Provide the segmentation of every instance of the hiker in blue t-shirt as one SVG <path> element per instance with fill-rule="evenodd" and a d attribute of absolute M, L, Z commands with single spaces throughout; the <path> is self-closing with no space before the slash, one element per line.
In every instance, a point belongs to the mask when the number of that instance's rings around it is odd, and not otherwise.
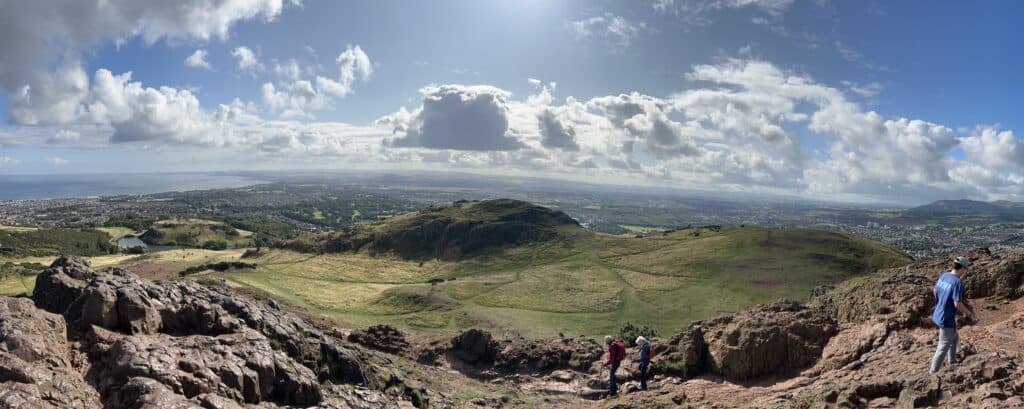
<path fill-rule="evenodd" d="M 957 330 L 956 315 L 958 311 L 972 321 L 976 318 L 973 309 L 964 297 L 964 288 L 961 278 L 967 271 L 970 263 L 966 257 L 960 256 L 954 260 L 952 271 L 943 273 L 932 289 L 936 299 L 936 306 L 932 318 L 933 322 L 939 327 L 939 338 L 936 352 L 931 362 L 930 372 L 934 374 L 939 370 L 945 357 L 950 366 L 955 363 L 956 351 L 959 338 Z"/>

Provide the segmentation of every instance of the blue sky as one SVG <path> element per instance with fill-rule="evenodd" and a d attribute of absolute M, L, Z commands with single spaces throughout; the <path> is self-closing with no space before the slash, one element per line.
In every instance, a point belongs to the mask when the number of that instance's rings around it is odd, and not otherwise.
<path fill-rule="evenodd" d="M 1015 131 L 1022 129 L 1021 37 L 1015 18 L 1024 14 L 1019 2 L 851 2 L 799 0 L 509 1 L 348 1 L 196 0 L 177 8 L 117 0 L 77 10 L 56 0 L 14 5 L 0 20 L 0 66 L 0 112 L 0 174 L 107 172 L 121 169 L 176 170 L 367 168 L 424 168 L 601 180 L 682 188 L 711 188 L 796 194 L 820 199 L 907 202 L 953 197 L 1024 199 L 1024 150 Z M 250 49 L 256 60 L 248 69 L 240 66 L 238 48 Z M 206 67 L 187 66 L 185 60 L 201 49 Z M 298 75 L 283 74 L 293 60 Z"/>

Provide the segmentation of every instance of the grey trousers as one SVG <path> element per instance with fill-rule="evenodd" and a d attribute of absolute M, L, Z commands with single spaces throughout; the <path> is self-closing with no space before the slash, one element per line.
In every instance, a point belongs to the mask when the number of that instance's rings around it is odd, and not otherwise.
<path fill-rule="evenodd" d="M 937 348 L 934 356 L 931 361 L 930 372 L 935 374 L 942 365 L 944 359 L 951 365 L 955 364 L 957 346 L 959 339 L 957 328 L 939 328 L 939 335 Z"/>

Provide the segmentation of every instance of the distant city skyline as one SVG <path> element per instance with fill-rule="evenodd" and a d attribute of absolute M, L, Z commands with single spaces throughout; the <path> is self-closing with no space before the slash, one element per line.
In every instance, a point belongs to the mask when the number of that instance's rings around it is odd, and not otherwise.
<path fill-rule="evenodd" d="M 920 203 L 943 198 L 1024 200 L 1024 148 L 1020 139 L 1024 86 L 1020 78 L 1023 4 L 1015 2 L 843 2 L 831 0 L 478 1 L 372 2 L 256 0 L 194 0 L 183 2 L 109 0 L 103 2 L 42 0 L 6 4 L 0 22 L 0 176 L 7 174 L 333 169 L 458 171 L 494 175 L 534 176 L 596 183 L 798 196 L 816 200 L 877 203 Z"/>

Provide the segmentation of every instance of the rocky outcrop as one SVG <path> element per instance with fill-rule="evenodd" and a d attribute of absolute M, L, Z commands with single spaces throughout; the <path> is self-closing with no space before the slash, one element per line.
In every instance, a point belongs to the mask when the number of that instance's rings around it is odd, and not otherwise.
<path fill-rule="evenodd" d="M 862 323 L 873 317 L 881 317 L 901 328 L 907 328 L 929 323 L 934 301 L 931 288 L 941 273 L 950 269 L 951 261 L 945 257 L 916 262 L 904 267 L 882 270 L 867 276 L 851 279 L 832 288 L 817 289 L 811 303 L 823 308 L 840 323 Z M 978 298 L 991 296 L 1006 297 L 1016 297 L 1022 294 L 1021 286 L 1024 279 L 1024 250 L 1020 250 L 994 255 L 986 249 L 979 249 L 966 254 L 973 264 L 963 279 L 968 298 Z"/>
<path fill-rule="evenodd" d="M 604 348 L 592 339 L 583 337 L 575 338 L 559 337 L 559 338 L 535 340 L 517 339 L 499 341 L 498 348 L 494 363 L 494 367 L 504 371 L 517 372 L 548 372 L 560 369 L 570 369 L 583 372 L 589 371 L 605 352 Z"/>
<path fill-rule="evenodd" d="M 64 321 L 60 316 L 37 309 L 29 299 L 0 297 L 0 391 L 0 408 L 65 408 L 74 407 L 91 408 L 100 406 L 100 397 L 83 379 L 77 366 L 77 358 L 70 349 Z"/>
<path fill-rule="evenodd" d="M 1004 297 L 1018 297 L 1024 294 L 1024 248 L 1004 253 L 993 255 L 986 249 L 979 249 L 967 255 L 972 261 L 972 265 L 963 279 L 968 298 L 979 298 L 991 296 Z"/>
<path fill-rule="evenodd" d="M 655 372 L 672 376 L 689 377 L 706 372 L 715 373 L 731 380 L 741 381 L 764 376 L 790 374 L 808 367 L 817 361 L 830 338 L 838 332 L 838 327 L 832 318 L 822 310 L 813 308 L 791 300 L 780 300 L 773 303 L 758 306 L 739 313 L 720 317 L 712 320 L 695 322 L 688 328 L 665 342 L 655 343 Z"/>
<path fill-rule="evenodd" d="M 525 373 L 548 373 L 558 370 L 571 370 L 581 372 L 587 372 L 593 369 L 606 350 L 592 338 L 584 337 L 573 338 L 563 337 L 544 339 L 528 339 L 520 337 L 495 341 L 489 332 L 476 329 L 470 329 L 452 339 L 448 348 L 432 349 L 425 351 L 436 355 L 447 354 L 450 360 L 469 365 L 474 369 L 508 374 Z M 420 362 L 436 363 L 440 357 L 432 356 L 425 359 L 420 358 Z"/>
<path fill-rule="evenodd" d="M 324 402 L 324 384 L 357 384 L 379 390 L 388 402 L 406 401 L 425 408 L 433 395 L 413 381 L 388 358 L 325 333 L 298 316 L 268 307 L 265 303 L 187 281 L 151 283 L 123 270 L 93 271 L 85 261 L 72 257 L 61 257 L 39 276 L 32 300 L 0 298 L 0 378 L 10 390 L 0 395 L 0 407 L 46 406 L 91 408 L 238 407 L 249 404 L 307 406 Z M 443 406 L 444 399 L 436 396 L 431 399 Z"/>
<path fill-rule="evenodd" d="M 410 344 L 399 330 L 389 325 L 377 325 L 369 327 L 365 330 L 356 330 L 351 332 L 347 337 L 349 341 L 354 342 L 369 348 L 395 354 L 401 354 L 410 348 Z"/>
<path fill-rule="evenodd" d="M 774 303 L 759 306 L 737 314 L 716 319 L 701 325 L 708 354 L 706 363 L 709 370 L 734 380 L 744 380 L 766 375 L 790 373 L 804 368 L 818 360 L 825 345 L 838 329 L 834 321 L 822 310 L 810 308 L 794 301 L 782 300 Z"/>
<path fill-rule="evenodd" d="M 488 365 L 493 364 L 498 353 L 498 343 L 493 339 L 491 333 L 477 329 L 471 329 L 451 339 L 451 351 L 454 356 L 461 361 L 471 364 L 475 364 Z"/>
<path fill-rule="evenodd" d="M 653 372 L 678 377 L 691 377 L 703 371 L 705 366 L 704 361 L 707 347 L 704 340 L 702 328 L 698 323 L 677 334 L 665 342 L 656 342 L 653 353 L 659 358 L 654 361 L 652 366 Z"/>
<path fill-rule="evenodd" d="M 216 394 L 238 402 L 255 403 L 266 401 L 305 406 L 319 403 L 322 398 L 318 381 L 313 371 L 289 358 L 282 352 L 273 350 L 265 337 L 247 328 L 238 333 L 215 336 L 195 336 L 175 337 L 164 334 L 125 336 L 95 327 L 89 335 L 89 354 L 92 367 L 88 376 L 103 396 L 111 396 L 132 378 L 145 377 L 155 379 L 175 393 L 190 398 L 203 394 Z"/>

